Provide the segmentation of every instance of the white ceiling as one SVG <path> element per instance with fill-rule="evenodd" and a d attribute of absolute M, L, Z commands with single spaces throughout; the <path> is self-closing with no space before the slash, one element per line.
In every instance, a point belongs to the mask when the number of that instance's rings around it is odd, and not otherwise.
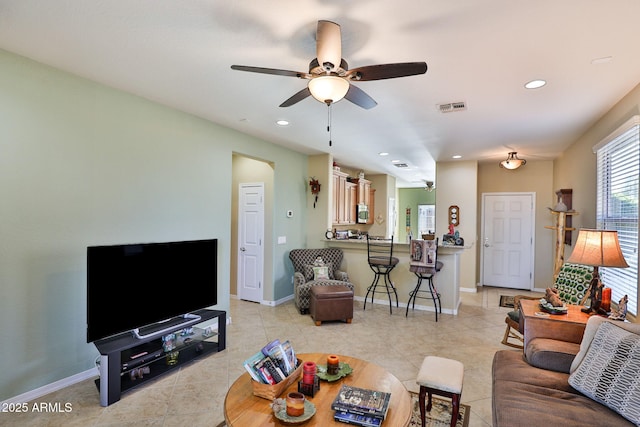
<path fill-rule="evenodd" d="M 640 81 L 640 57 L 638 53 L 640 5 L 639 0 L 454 0 L 264 0 L 0 0 L 0 48 L 184 111 L 206 119 L 308 154 L 330 152 L 343 165 L 396 176 L 401 187 L 436 178 L 434 161 L 448 161 L 455 153 L 467 160 L 500 161 L 512 150 L 528 160 L 553 159 Z M 332 114 L 332 148 L 328 143 L 326 106 L 310 97 L 286 109 L 277 106 L 306 85 L 306 80 L 230 70 L 232 64 L 305 71 L 315 55 L 315 32 L 318 19 L 330 20 L 342 25 L 343 55 L 350 68 L 383 63 L 425 61 L 429 66 L 426 74 L 404 78 L 354 83 L 378 102 L 376 107 L 367 111 L 345 100 L 334 104 Z M 467 110 L 441 114 L 437 104 L 465 101 Z M 538 90 L 524 90 L 524 83 L 537 77 L 549 82 Z M 393 159 L 409 164 L 406 170 L 391 165 Z M 288 128 L 275 125 L 278 118 L 290 121 Z M 593 64 L 593 60 L 610 57 L 609 61 Z M 391 153 L 385 158 L 377 154 L 383 151 Z"/>

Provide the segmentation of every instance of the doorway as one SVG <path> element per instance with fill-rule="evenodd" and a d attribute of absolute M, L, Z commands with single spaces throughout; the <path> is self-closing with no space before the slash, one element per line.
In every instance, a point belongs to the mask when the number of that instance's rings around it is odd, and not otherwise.
<path fill-rule="evenodd" d="M 491 286 L 531 290 L 533 286 L 533 272 L 534 262 L 533 258 L 534 234 L 535 193 L 484 193 L 482 197 L 482 210 L 481 283 L 485 286 Z"/>
<path fill-rule="evenodd" d="M 264 183 L 241 183 L 239 189 L 238 224 L 238 263 L 237 282 L 238 297 L 243 300 L 261 302 L 263 298 L 264 266 Z"/>

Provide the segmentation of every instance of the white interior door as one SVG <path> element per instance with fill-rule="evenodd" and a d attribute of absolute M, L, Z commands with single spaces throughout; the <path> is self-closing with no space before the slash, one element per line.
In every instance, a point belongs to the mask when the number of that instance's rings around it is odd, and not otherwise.
<path fill-rule="evenodd" d="M 395 198 L 388 198 L 388 211 L 387 215 L 388 219 L 387 228 L 387 238 L 398 234 L 395 233 L 396 227 L 396 213 Z M 370 214 L 371 215 L 375 214 L 372 211 Z"/>
<path fill-rule="evenodd" d="M 482 271 L 482 285 L 502 287 L 532 290 L 533 278 L 533 239 L 534 195 L 530 193 L 519 193 L 515 194 L 483 194 Z"/>
<path fill-rule="evenodd" d="M 240 299 L 256 302 L 261 302 L 263 297 L 264 249 L 263 245 L 264 237 L 264 183 L 253 184 L 240 184 L 239 195 L 238 248 L 238 281 L 237 288 Z"/>

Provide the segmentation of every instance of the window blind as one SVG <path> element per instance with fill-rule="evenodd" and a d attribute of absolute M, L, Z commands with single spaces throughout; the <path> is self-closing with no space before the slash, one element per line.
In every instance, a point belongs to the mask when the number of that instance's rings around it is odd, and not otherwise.
<path fill-rule="evenodd" d="M 601 268 L 600 273 L 604 284 L 612 289 L 612 301 L 617 302 L 626 294 L 629 300 L 627 306 L 629 313 L 637 315 L 638 299 L 638 213 L 640 162 L 640 146 L 639 127 L 637 120 L 633 120 L 624 128 L 614 136 L 597 147 L 597 229 L 617 230 L 622 252 L 629 266 L 628 268 Z"/>

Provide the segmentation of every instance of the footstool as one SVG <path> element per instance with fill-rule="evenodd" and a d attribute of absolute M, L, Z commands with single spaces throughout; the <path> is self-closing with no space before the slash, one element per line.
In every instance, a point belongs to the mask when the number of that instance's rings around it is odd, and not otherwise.
<path fill-rule="evenodd" d="M 462 389 L 464 372 L 464 368 L 461 362 L 445 358 L 433 356 L 427 356 L 423 361 L 416 382 L 420 385 L 419 402 L 422 426 L 425 427 L 425 395 L 428 395 L 428 401 L 426 407 L 426 412 L 430 412 L 432 405 L 432 394 L 448 397 L 452 398 L 452 417 L 450 426 L 455 427 L 458 419 L 460 401 Z"/>
<path fill-rule="evenodd" d="M 342 320 L 346 320 L 347 323 L 351 323 L 353 316 L 353 292 L 349 287 L 341 285 L 334 285 L 330 286 L 312 286 L 310 292 L 310 305 L 309 310 L 312 318 L 319 327 L 323 321 Z"/>

